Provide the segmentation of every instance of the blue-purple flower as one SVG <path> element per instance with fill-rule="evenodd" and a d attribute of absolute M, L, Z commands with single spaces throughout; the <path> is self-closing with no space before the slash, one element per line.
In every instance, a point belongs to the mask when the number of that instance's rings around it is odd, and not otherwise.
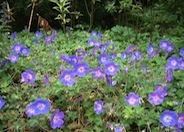
<path fill-rule="evenodd" d="M 21 74 L 21 82 L 25 82 L 26 83 L 31 84 L 35 82 L 35 76 L 34 72 L 28 69 L 26 71 Z"/>
<path fill-rule="evenodd" d="M 1 96 L 0 97 L 0 110 L 4 105 L 5 103 Z"/>
<path fill-rule="evenodd" d="M 134 45 L 130 45 L 130 46 L 126 48 L 125 52 L 128 53 L 132 52 L 135 48 L 135 46 Z"/>
<path fill-rule="evenodd" d="M 122 125 L 114 127 L 114 132 L 124 132 L 124 127 L 125 126 Z"/>
<path fill-rule="evenodd" d="M 166 96 L 167 94 L 167 87 L 165 86 L 160 85 L 162 84 L 156 84 L 155 89 L 155 91 L 159 92 L 162 96 Z"/>
<path fill-rule="evenodd" d="M 49 83 L 49 76 L 48 75 L 44 75 L 43 80 L 42 81 L 45 86 L 47 86 Z"/>
<path fill-rule="evenodd" d="M 142 71 L 143 73 L 147 73 L 147 66 L 143 65 L 145 66 L 142 66 Z"/>
<path fill-rule="evenodd" d="M 92 77 L 95 78 L 99 79 L 100 81 L 105 75 L 105 74 L 101 67 L 97 67 L 93 69 L 92 70 Z"/>
<path fill-rule="evenodd" d="M 98 57 L 98 62 L 102 64 L 105 64 L 109 62 L 110 60 L 109 55 L 105 54 L 100 54 Z"/>
<path fill-rule="evenodd" d="M 148 97 L 148 101 L 152 104 L 154 105 L 158 105 L 162 103 L 164 100 L 164 96 L 161 94 L 159 93 L 161 92 L 155 91 L 151 93 L 150 93 Z"/>
<path fill-rule="evenodd" d="M 167 110 L 166 110 L 162 112 L 160 116 L 159 120 L 162 124 L 163 126 L 167 127 L 171 127 L 176 125 L 177 121 L 177 115 L 175 111 Z"/>
<path fill-rule="evenodd" d="M 40 38 L 41 36 L 41 32 L 39 32 L 38 29 L 35 33 L 36 38 Z"/>
<path fill-rule="evenodd" d="M 8 58 L 9 58 L 10 62 L 13 63 L 17 62 L 19 57 L 18 58 L 18 54 L 14 53 L 13 53 L 11 54 L 10 54 Z"/>
<path fill-rule="evenodd" d="M 133 62 L 136 60 L 136 57 L 133 51 L 130 55 L 130 61 Z"/>
<path fill-rule="evenodd" d="M 168 43 L 166 49 L 165 50 L 166 54 L 170 53 L 174 48 L 174 46 L 170 43 Z"/>
<path fill-rule="evenodd" d="M 130 92 L 128 95 L 128 96 L 125 97 L 124 101 L 129 105 L 133 107 L 137 107 L 139 105 L 140 101 L 140 97 L 136 94 L 134 92 Z"/>
<path fill-rule="evenodd" d="M 70 65 L 75 66 L 78 62 L 78 57 L 74 55 L 70 55 L 72 56 L 69 56 L 69 61 L 68 61 Z"/>
<path fill-rule="evenodd" d="M 167 82 L 171 82 L 173 78 L 173 73 L 172 69 L 167 68 L 169 69 L 166 70 L 165 77 L 165 78 Z"/>
<path fill-rule="evenodd" d="M 117 65 L 113 62 L 108 62 L 110 63 L 106 63 L 104 67 L 105 67 L 105 73 L 108 75 L 116 75 L 118 70 L 118 65 Z"/>
<path fill-rule="evenodd" d="M 180 58 L 179 68 L 182 70 L 184 70 L 184 58 L 182 58 L 181 60 Z"/>
<path fill-rule="evenodd" d="M 181 48 L 179 53 L 184 59 L 184 46 L 183 48 Z"/>
<path fill-rule="evenodd" d="M 12 52 L 17 53 L 17 54 L 21 52 L 21 48 L 23 47 L 21 43 L 14 43 L 14 45 L 12 47 Z"/>
<path fill-rule="evenodd" d="M 140 60 L 142 56 L 140 51 L 138 50 L 134 51 L 134 52 L 136 59 L 136 60 Z"/>
<path fill-rule="evenodd" d="M 26 114 L 28 117 L 35 116 L 42 114 L 45 114 L 49 112 L 50 108 L 50 102 L 47 100 L 41 98 L 37 98 L 34 102 L 32 102 L 26 106 Z"/>
<path fill-rule="evenodd" d="M 103 105 L 103 101 L 102 100 L 98 100 L 94 102 L 94 110 L 98 116 L 99 115 L 104 111 Z"/>
<path fill-rule="evenodd" d="M 184 113 L 179 113 L 178 116 L 178 120 L 176 126 L 181 129 L 182 128 L 184 127 Z"/>
<path fill-rule="evenodd" d="M 64 117 L 64 112 L 63 111 L 59 111 L 57 108 L 51 116 L 50 119 L 50 125 L 52 129 L 61 128 L 65 127 L 64 126 L 64 119 L 63 121 Z"/>
<path fill-rule="evenodd" d="M 121 60 L 123 60 L 127 57 L 127 53 L 126 52 L 122 52 L 121 55 Z"/>
<path fill-rule="evenodd" d="M 11 34 L 11 38 L 9 39 L 14 40 L 15 39 L 17 35 L 16 32 L 12 32 Z"/>
<path fill-rule="evenodd" d="M 29 48 L 27 47 L 22 47 L 20 53 L 22 56 L 28 56 L 29 52 Z"/>
<path fill-rule="evenodd" d="M 73 86 L 74 82 L 75 82 L 74 78 L 75 76 L 75 72 L 74 71 L 66 70 L 67 69 L 63 70 L 59 78 L 61 82 L 64 86 Z"/>
<path fill-rule="evenodd" d="M 45 44 L 47 44 L 51 43 L 52 39 L 52 36 L 47 36 L 47 38 L 46 36 L 44 40 Z"/>
<path fill-rule="evenodd" d="M 90 70 L 89 65 L 87 63 L 83 62 L 81 63 L 77 63 L 79 64 L 75 65 L 74 69 L 76 70 L 74 70 L 77 76 L 82 77 L 84 77 Z"/>
<path fill-rule="evenodd" d="M 161 40 L 159 46 L 159 47 L 165 51 L 166 51 L 167 47 L 170 43 L 169 41 L 165 40 Z"/>
<path fill-rule="evenodd" d="M 88 46 L 90 47 L 94 46 L 94 41 L 91 37 L 89 40 L 88 38 Z"/>
<path fill-rule="evenodd" d="M 147 52 L 149 56 L 150 55 L 154 54 L 154 46 L 151 44 L 149 44 L 147 48 Z"/>
<path fill-rule="evenodd" d="M 174 70 L 178 68 L 179 68 L 179 60 L 177 56 L 172 56 L 168 58 L 167 61 L 166 65 L 167 65 L 169 69 L 170 67 L 170 69 Z"/>

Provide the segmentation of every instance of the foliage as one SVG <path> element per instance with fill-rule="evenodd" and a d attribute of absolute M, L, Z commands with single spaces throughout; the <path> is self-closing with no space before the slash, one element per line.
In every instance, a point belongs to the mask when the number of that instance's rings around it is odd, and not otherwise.
<path fill-rule="evenodd" d="M 71 1 L 69 0 L 49 0 L 52 2 L 56 4 L 57 5 L 52 8 L 54 9 L 59 12 L 59 13 L 55 19 L 60 21 L 61 24 L 63 28 L 63 29 L 65 33 L 65 25 L 71 21 L 71 19 L 67 18 L 68 13 L 69 14 L 72 14 L 76 16 L 77 19 L 81 14 L 79 13 L 81 12 L 74 11 L 76 12 L 72 12 L 70 11 L 71 5 Z"/>
<path fill-rule="evenodd" d="M 149 43 L 149 33 L 138 33 L 137 41 L 135 44 L 135 33 L 133 28 L 117 26 L 101 34 L 94 31 L 90 34 L 85 31 L 74 31 L 67 37 L 61 32 L 53 31 L 52 36 L 46 35 L 40 32 L 33 33 L 29 33 L 25 30 L 21 32 L 13 39 L 8 40 L 8 38 L 4 39 L 4 45 L 8 45 L 8 50 L 4 51 L 3 57 L 7 59 L 13 51 L 13 45 L 19 42 L 25 47 L 29 47 L 29 54 L 25 56 L 18 54 L 19 57 L 17 62 L 8 64 L 4 67 L 0 69 L 0 95 L 5 102 L 4 106 L 0 109 L 0 131 L 50 131 L 56 127 L 51 126 L 49 121 L 55 112 L 59 110 L 64 112 L 61 117 L 64 122 L 63 128 L 59 128 L 55 131 L 88 131 L 114 131 L 119 128 L 125 131 L 172 131 L 175 127 L 163 127 L 159 121 L 160 114 L 166 110 L 171 110 L 177 113 L 184 113 L 183 104 L 184 76 L 183 71 L 179 68 L 173 71 L 173 79 L 169 83 L 166 79 L 165 66 L 169 58 L 173 55 L 180 56 L 178 51 L 182 48 L 181 41 L 183 31 L 177 34 L 169 33 L 162 36 L 156 32 L 153 33 L 153 39 L 154 51 L 157 51 L 161 39 L 169 40 L 174 45 L 174 49 L 169 54 L 165 54 L 165 50 L 161 50 L 150 59 L 146 51 Z M 66 69 L 71 70 L 75 70 L 76 65 L 73 64 L 68 57 L 75 57 L 79 58 L 78 63 L 84 62 L 89 65 L 90 71 L 86 72 L 84 76 L 74 76 L 74 84 L 66 87 L 60 79 L 62 74 Z M 93 69 L 99 66 L 105 74 L 110 74 L 106 70 L 108 65 L 100 63 L 99 58 L 100 54 L 115 55 L 109 60 L 118 66 L 117 72 L 110 76 L 103 76 L 101 80 L 92 76 Z M 51 104 L 49 112 L 33 116 L 27 115 L 28 104 L 36 100 L 41 100 L 37 98 L 41 98 Z M 153 92 L 157 83 L 167 87 L 167 94 L 161 104 L 157 105 L 152 105 L 148 99 L 149 94 Z M 127 97 L 131 91 L 140 97 L 139 103 L 136 107 L 132 107 L 126 103 Z M 22 75 L 28 69 L 35 74 L 35 79 L 28 84 Z M 136 60 L 131 57 L 135 51 L 140 51 L 142 57 Z M 126 58 L 122 59 L 122 52 L 128 52 Z M 146 66 L 146 70 L 142 70 L 142 66 Z M 49 78 L 45 80 L 45 75 Z M 102 46 L 106 46 L 105 50 Z"/>

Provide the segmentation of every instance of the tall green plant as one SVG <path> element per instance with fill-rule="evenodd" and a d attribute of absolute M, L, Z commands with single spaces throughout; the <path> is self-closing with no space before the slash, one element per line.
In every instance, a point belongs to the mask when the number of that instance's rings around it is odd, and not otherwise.
<path fill-rule="evenodd" d="M 76 19 L 81 15 L 80 12 L 75 11 L 71 12 L 73 11 L 70 11 L 71 5 L 71 1 L 69 0 L 49 0 L 52 2 L 56 4 L 57 5 L 52 8 L 54 9 L 59 12 L 59 13 L 55 19 L 60 21 L 60 23 L 63 28 L 63 29 L 65 33 L 65 25 L 71 21 L 71 20 L 72 19 L 68 18 L 67 17 L 68 14 L 73 15 L 75 15 Z"/>

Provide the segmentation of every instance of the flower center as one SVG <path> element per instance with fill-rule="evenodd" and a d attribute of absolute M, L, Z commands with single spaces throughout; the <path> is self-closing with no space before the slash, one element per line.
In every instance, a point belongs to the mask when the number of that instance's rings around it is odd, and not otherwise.
<path fill-rule="evenodd" d="M 167 114 L 164 118 L 165 123 L 166 122 L 170 122 L 172 119 L 172 117 L 168 115 Z"/>
<path fill-rule="evenodd" d="M 42 103 L 39 103 L 37 106 L 37 107 L 39 110 L 43 110 L 45 107 L 46 106 Z"/>
<path fill-rule="evenodd" d="M 176 66 L 177 63 L 176 60 L 172 60 L 171 63 L 173 66 Z"/>

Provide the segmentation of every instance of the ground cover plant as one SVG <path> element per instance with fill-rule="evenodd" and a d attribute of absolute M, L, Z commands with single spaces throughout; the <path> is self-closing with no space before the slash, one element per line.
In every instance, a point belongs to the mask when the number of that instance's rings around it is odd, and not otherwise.
<path fill-rule="evenodd" d="M 183 96 L 184 90 L 184 47 L 182 47 L 182 40 L 175 35 L 170 38 L 170 35 L 160 36 L 156 31 L 153 36 L 153 43 L 149 43 L 147 33 L 139 33 L 136 38 L 133 30 L 126 27 L 120 27 L 118 32 L 115 26 L 112 30 L 108 30 L 102 33 L 95 31 L 89 33 L 85 31 L 77 31 L 66 34 L 60 31 L 53 30 L 49 35 L 39 31 L 30 34 L 26 29 L 19 33 L 12 33 L 8 40 L 8 35 L 4 34 L 0 43 L 2 53 L 0 75 L 0 114 L 0 130 L 3 131 L 113 131 L 118 132 L 161 131 L 178 132 L 182 131 L 184 124 Z M 128 33 L 125 32 L 121 33 L 125 28 Z"/>

